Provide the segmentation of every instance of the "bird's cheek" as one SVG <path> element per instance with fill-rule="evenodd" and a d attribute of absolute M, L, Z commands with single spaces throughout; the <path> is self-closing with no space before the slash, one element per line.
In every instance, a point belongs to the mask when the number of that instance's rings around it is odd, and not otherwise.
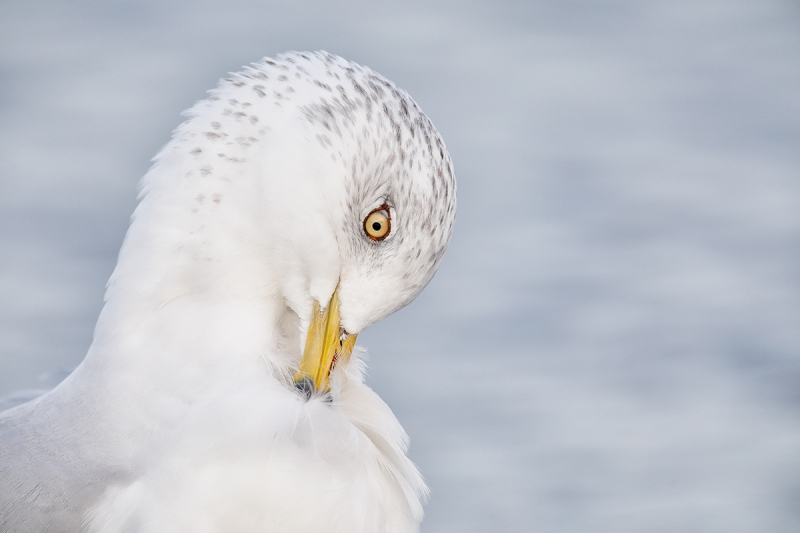
<path fill-rule="evenodd" d="M 341 325 L 348 333 L 359 334 L 371 325 L 389 315 L 399 307 L 395 292 L 385 284 L 372 280 L 351 284 L 344 281 L 340 283 L 341 313 Z"/>

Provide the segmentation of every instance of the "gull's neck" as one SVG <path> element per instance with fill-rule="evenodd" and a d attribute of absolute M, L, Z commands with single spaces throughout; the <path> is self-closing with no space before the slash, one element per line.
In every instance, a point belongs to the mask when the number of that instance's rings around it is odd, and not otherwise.
<path fill-rule="evenodd" d="M 311 181 L 304 177 L 327 174 L 334 163 L 306 152 L 300 157 L 292 150 L 309 144 L 305 126 L 281 127 L 286 108 L 252 104 L 246 112 L 260 115 L 258 120 L 238 120 L 246 102 L 222 97 L 222 92 L 196 105 L 142 181 L 142 194 L 106 292 L 106 303 L 96 326 L 94 340 L 85 360 L 63 389 L 63 393 L 83 398 L 76 401 L 101 405 L 121 402 L 127 408 L 148 409 L 148 398 L 173 398 L 176 405 L 188 405 L 227 389 L 253 385 L 253 379 L 277 385 L 300 361 L 302 317 L 310 316 L 312 304 L 308 279 L 323 280 L 319 293 L 332 292 L 339 277 L 338 248 L 334 238 L 320 239 L 330 221 L 320 216 L 309 222 L 314 239 L 300 246 L 287 225 L 299 206 L 318 214 L 328 208 L 330 195 L 308 193 Z M 316 262 L 310 266 L 299 259 L 312 255 Z M 155 400 L 152 409 L 169 402 Z M 225 91 L 245 91 L 233 85 Z"/>
<path fill-rule="evenodd" d="M 283 300 L 268 233 L 259 224 L 246 198 L 257 194 L 240 183 L 234 188 L 201 180 L 183 181 L 168 157 L 149 172 L 150 188 L 136 210 L 108 288 L 106 304 L 96 326 L 94 342 L 80 371 L 84 392 L 92 396 L 100 395 L 103 402 L 140 403 L 143 410 L 151 397 L 161 406 L 165 397 L 186 405 L 214 394 L 258 380 L 278 381 L 299 358 L 299 321 Z"/>

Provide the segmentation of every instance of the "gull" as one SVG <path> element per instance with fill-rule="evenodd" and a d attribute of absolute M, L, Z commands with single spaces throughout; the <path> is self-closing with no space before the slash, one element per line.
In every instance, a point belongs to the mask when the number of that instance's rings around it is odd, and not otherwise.
<path fill-rule="evenodd" d="M 364 352 L 354 341 L 367 327 L 411 302 L 434 276 L 449 242 L 455 218 L 456 188 L 451 159 L 437 130 L 408 94 L 374 71 L 325 52 L 291 53 L 255 63 L 225 79 L 190 110 L 141 182 L 139 200 L 108 286 L 91 345 L 83 362 L 55 390 L 0 414 L 0 532 L 9 533 L 413 532 L 418 530 L 428 489 L 407 454 L 408 437 L 387 405 L 364 383 Z"/>

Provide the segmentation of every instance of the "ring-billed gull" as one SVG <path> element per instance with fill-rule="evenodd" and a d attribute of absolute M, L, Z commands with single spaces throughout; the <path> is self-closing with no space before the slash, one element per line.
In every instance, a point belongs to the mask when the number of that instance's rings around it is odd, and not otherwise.
<path fill-rule="evenodd" d="M 5 532 L 416 532 L 427 487 L 406 454 L 407 436 L 390 410 L 363 381 L 359 348 L 352 350 L 357 333 L 410 302 L 433 277 L 451 236 L 455 213 L 455 182 L 450 157 L 437 131 L 411 98 L 379 74 L 341 58 L 322 53 L 293 53 L 259 62 L 226 79 L 191 109 L 142 181 L 140 198 L 111 279 L 89 352 L 80 366 L 51 393 L 0 414 L 0 530 Z"/>

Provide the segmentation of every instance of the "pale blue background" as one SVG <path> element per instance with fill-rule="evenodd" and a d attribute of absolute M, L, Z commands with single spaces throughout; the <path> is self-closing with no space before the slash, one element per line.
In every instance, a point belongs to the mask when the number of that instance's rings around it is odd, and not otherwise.
<path fill-rule="evenodd" d="M 63 2 L 4 0 L 0 7 L 0 395 L 47 387 L 80 361 L 89 344 L 105 285 L 135 202 L 135 184 L 186 109 L 228 71 L 280 51 L 325 49 L 371 67 L 410 91 L 443 134 L 456 164 L 460 199 L 456 235 L 438 276 L 417 302 L 360 337 L 371 352 L 370 382 L 390 403 L 412 436 L 412 455 L 434 489 L 423 532 L 800 532 L 800 3 L 786 0 L 658 1 L 400 2 Z"/>

